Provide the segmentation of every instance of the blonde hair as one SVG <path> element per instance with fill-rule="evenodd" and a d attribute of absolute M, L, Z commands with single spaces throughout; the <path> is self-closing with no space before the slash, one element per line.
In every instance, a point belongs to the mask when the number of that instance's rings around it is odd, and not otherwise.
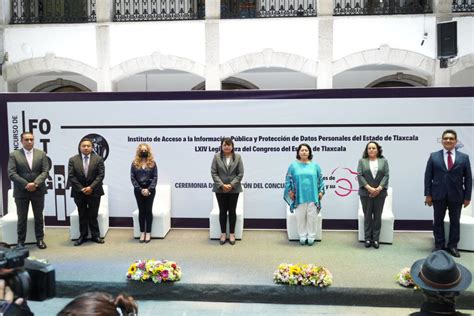
<path fill-rule="evenodd" d="M 141 151 L 141 147 L 146 147 L 148 152 L 148 156 L 146 162 L 146 164 L 147 168 L 151 168 L 155 167 L 156 163 L 154 159 L 152 151 L 150 145 L 149 145 L 145 143 L 142 143 L 138 145 L 133 163 L 134 167 L 136 168 L 140 168 L 142 164 L 142 158 L 140 155 Z"/>

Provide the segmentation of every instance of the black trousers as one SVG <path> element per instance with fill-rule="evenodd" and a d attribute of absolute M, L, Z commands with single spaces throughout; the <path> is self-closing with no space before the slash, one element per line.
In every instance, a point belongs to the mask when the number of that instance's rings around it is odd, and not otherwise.
<path fill-rule="evenodd" d="M 88 196 L 84 195 L 84 197 L 74 198 L 75 203 L 78 208 L 80 231 L 80 238 L 85 239 L 88 237 L 88 230 L 90 229 L 92 239 L 93 238 L 100 237 L 100 233 L 97 218 L 100 204 L 101 196 Z"/>
<path fill-rule="evenodd" d="M 37 195 L 39 196 L 20 198 L 15 198 L 15 202 L 17 207 L 17 214 L 18 218 L 17 229 L 18 243 L 24 243 L 26 238 L 27 228 L 27 222 L 28 212 L 30 201 L 32 206 L 35 224 L 35 234 L 37 241 L 43 240 L 44 236 L 44 232 L 43 228 L 44 226 L 43 219 L 44 199 L 44 195 Z"/>
<path fill-rule="evenodd" d="M 382 213 L 385 200 L 387 196 L 379 196 L 372 198 L 364 196 L 360 196 L 362 206 L 364 215 L 364 240 L 379 241 L 380 231 L 381 231 Z"/>
<path fill-rule="evenodd" d="M 235 230 L 236 218 L 236 209 L 239 193 L 216 193 L 216 197 L 218 202 L 219 208 L 219 220 L 222 234 L 226 233 L 227 213 L 229 213 L 229 228 L 230 234 L 234 234 Z"/>
<path fill-rule="evenodd" d="M 140 231 L 141 232 L 151 233 L 151 229 L 152 225 L 153 217 L 152 211 L 154 199 L 156 191 L 154 190 L 150 190 L 151 195 L 147 196 L 143 196 L 140 191 L 134 190 L 135 197 L 137 202 L 139 213 L 138 217 L 139 221 Z"/>
<path fill-rule="evenodd" d="M 450 201 L 446 200 L 433 200 L 434 218 L 433 226 L 433 230 L 435 241 L 435 246 L 437 247 L 444 248 L 446 244 L 445 238 L 444 223 L 444 218 L 447 210 L 449 211 L 450 227 L 449 234 L 449 238 L 447 246 L 449 248 L 456 248 L 460 238 L 460 219 L 462 206 L 462 202 L 457 201 L 457 202 Z"/>

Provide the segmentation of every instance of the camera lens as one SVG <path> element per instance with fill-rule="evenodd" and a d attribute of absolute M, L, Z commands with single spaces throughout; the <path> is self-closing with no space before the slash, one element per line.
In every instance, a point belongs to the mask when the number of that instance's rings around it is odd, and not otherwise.
<path fill-rule="evenodd" d="M 11 288 L 15 296 L 15 298 L 20 297 L 24 298 L 28 298 L 30 293 L 30 286 L 31 280 L 30 276 L 27 271 L 21 270 L 19 269 L 14 271 L 14 273 L 10 274 L 6 279 L 7 286 Z"/>

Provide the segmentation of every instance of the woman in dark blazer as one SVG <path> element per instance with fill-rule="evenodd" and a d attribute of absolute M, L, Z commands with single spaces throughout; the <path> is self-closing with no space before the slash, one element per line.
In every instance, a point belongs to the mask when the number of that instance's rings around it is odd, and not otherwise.
<path fill-rule="evenodd" d="M 229 228 L 230 232 L 229 241 L 231 245 L 235 245 L 235 239 L 236 209 L 239 193 L 243 191 L 241 183 L 244 173 L 243 163 L 240 155 L 234 152 L 234 144 L 231 138 L 224 137 L 221 141 L 220 152 L 215 154 L 211 166 L 211 175 L 214 183 L 212 192 L 215 192 L 219 207 L 219 219 L 221 230 L 220 244 L 223 245 L 226 241 L 226 234 L 227 212 L 229 213 Z"/>
<path fill-rule="evenodd" d="M 139 241 L 147 243 L 151 241 L 151 231 L 153 216 L 152 211 L 154 199 L 156 191 L 157 179 L 157 166 L 152 153 L 151 148 L 148 144 L 143 143 L 138 145 L 134 159 L 131 165 L 131 181 L 134 188 L 134 193 L 137 203 L 139 211 L 139 224 L 141 233 Z"/>
<path fill-rule="evenodd" d="M 389 166 L 387 161 L 382 154 L 382 148 L 376 141 L 372 141 L 367 144 L 363 154 L 363 158 L 359 160 L 358 169 L 359 194 L 363 210 L 364 216 L 365 247 L 369 247 L 373 244 L 374 248 L 378 249 L 381 224 L 382 211 L 387 193 L 389 178 Z"/>

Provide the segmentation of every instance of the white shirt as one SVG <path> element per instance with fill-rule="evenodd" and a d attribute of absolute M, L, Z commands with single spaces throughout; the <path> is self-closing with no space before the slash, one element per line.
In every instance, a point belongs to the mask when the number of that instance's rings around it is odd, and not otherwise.
<path fill-rule="evenodd" d="M 33 157 L 33 149 L 29 150 L 29 151 L 24 148 L 23 148 L 28 164 L 30 168 L 31 169 L 32 169 Z"/>
<path fill-rule="evenodd" d="M 448 150 L 444 149 L 443 150 L 443 156 L 446 168 L 449 170 L 448 165 Z M 453 149 L 452 151 L 451 149 L 451 155 L 453 164 L 454 166 L 455 158 L 455 149 Z"/>
<path fill-rule="evenodd" d="M 378 171 L 378 159 L 374 160 L 370 160 L 369 158 L 369 168 L 370 166 L 371 173 L 374 179 L 375 179 Z"/>

